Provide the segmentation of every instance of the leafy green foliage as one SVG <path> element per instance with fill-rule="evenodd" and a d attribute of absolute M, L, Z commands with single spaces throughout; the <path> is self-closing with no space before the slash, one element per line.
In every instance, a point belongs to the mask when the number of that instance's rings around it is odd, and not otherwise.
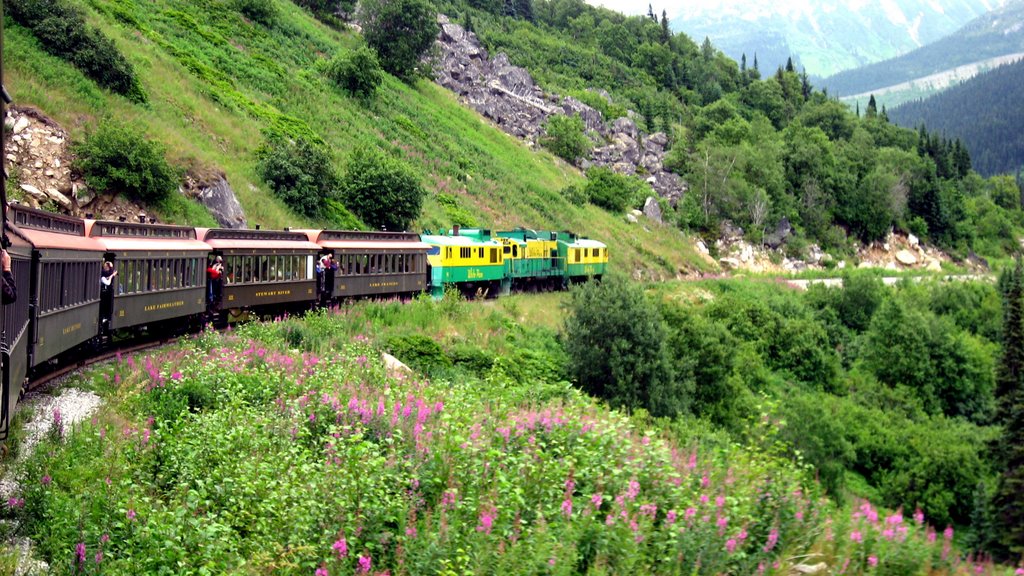
<path fill-rule="evenodd" d="M 425 190 L 412 170 L 404 163 L 380 152 L 366 148 L 357 148 L 350 157 L 346 166 L 342 186 L 345 205 L 371 227 L 389 230 L 406 230 L 419 215 L 425 194 Z"/>
<path fill-rule="evenodd" d="M 545 124 L 545 134 L 541 139 L 541 144 L 563 159 L 574 164 L 588 153 L 591 147 L 591 143 L 584 133 L 584 127 L 582 119 L 577 115 L 570 116 L 557 114 L 549 117 Z"/>
<path fill-rule="evenodd" d="M 87 24 L 81 10 L 64 0 L 14 0 L 5 3 L 5 13 L 13 18 L 15 22 L 30 29 L 47 51 L 68 61 L 100 85 L 135 102 L 146 102 L 146 95 L 132 66 L 112 41 L 95 28 Z"/>
<path fill-rule="evenodd" d="M 1024 269 L 1019 254 L 1014 267 L 1005 271 L 999 278 L 999 285 L 1004 304 L 1003 325 L 1003 354 L 1000 361 L 996 394 L 998 405 L 997 419 L 1004 429 L 996 445 L 996 464 L 1000 474 L 994 502 L 999 530 L 999 544 L 1012 555 L 1019 555 L 1024 549 L 1024 453 L 1024 372 Z"/>
<path fill-rule="evenodd" d="M 610 277 L 601 282 L 588 283 L 573 290 L 565 323 L 566 351 L 569 357 L 569 369 L 578 384 L 588 393 L 607 400 L 612 406 L 634 409 L 642 408 L 655 415 L 673 416 L 687 411 L 690 400 L 684 389 L 678 385 L 670 365 L 665 345 L 665 327 L 656 307 L 648 301 L 640 289 L 621 279 Z"/>
<path fill-rule="evenodd" d="M 644 184 L 634 177 L 618 174 L 605 167 L 592 167 L 587 172 L 587 180 L 583 191 L 586 198 L 595 205 L 612 212 L 619 213 L 639 203 L 643 193 Z"/>
<path fill-rule="evenodd" d="M 433 44 L 437 36 L 439 29 L 436 19 L 436 11 L 427 0 L 368 0 L 360 3 L 361 19 L 366 43 L 378 53 L 383 69 L 400 78 L 411 80 L 416 75 L 420 60 Z"/>
<path fill-rule="evenodd" d="M 276 6 L 273 0 L 233 0 L 237 10 L 246 17 L 265 26 L 273 26 L 278 16 Z"/>
<path fill-rule="evenodd" d="M 327 201 L 336 197 L 341 187 L 340 181 L 333 166 L 333 161 L 328 150 L 320 144 L 304 138 L 290 138 L 268 133 L 267 139 L 257 152 L 259 174 L 270 186 L 276 196 L 299 212 L 311 217 L 325 216 Z"/>
<path fill-rule="evenodd" d="M 72 146 L 77 158 L 73 167 L 81 173 L 90 187 L 96 190 L 124 194 L 135 199 L 150 202 L 158 202 L 176 191 L 180 177 L 165 159 L 163 146 L 147 139 L 145 135 L 133 126 L 106 119 L 101 121 L 95 129 L 87 133 L 83 141 Z"/>
<path fill-rule="evenodd" d="M 344 52 L 334 57 L 327 66 L 327 75 L 336 85 L 354 96 L 367 97 L 373 94 L 383 82 L 383 72 L 375 52 L 367 47 L 362 46 L 353 50 Z"/>

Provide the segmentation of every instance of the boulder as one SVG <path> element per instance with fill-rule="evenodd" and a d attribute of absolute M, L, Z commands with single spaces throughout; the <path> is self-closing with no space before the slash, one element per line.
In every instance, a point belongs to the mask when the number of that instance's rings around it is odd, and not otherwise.
<path fill-rule="evenodd" d="M 20 134 L 27 128 L 30 126 L 30 122 L 27 116 L 20 116 L 15 122 L 12 131 L 14 135 Z"/>
<path fill-rule="evenodd" d="M 658 223 L 663 223 L 663 216 L 661 208 L 657 200 L 653 197 L 647 197 L 642 210 L 643 214 L 649 219 Z"/>
<path fill-rule="evenodd" d="M 783 245 L 788 237 L 792 234 L 792 227 L 787 218 L 783 217 L 778 224 L 774 231 L 764 237 L 763 242 L 772 249 L 776 249 Z"/>
<path fill-rule="evenodd" d="M 942 271 L 941 263 L 938 259 L 932 258 L 928 258 L 925 268 L 929 271 L 938 272 Z"/>
<path fill-rule="evenodd" d="M 741 265 L 740 261 L 735 258 L 728 257 L 724 257 L 719 259 L 719 263 L 724 267 L 728 269 L 738 269 Z"/>
<path fill-rule="evenodd" d="M 636 140 L 639 134 L 636 124 L 628 118 L 620 117 L 613 121 L 611 131 L 612 129 L 613 134 L 623 134 L 629 136 L 631 139 Z"/>
<path fill-rule="evenodd" d="M 896 260 L 901 264 L 905 266 L 912 266 L 917 264 L 917 258 L 913 252 L 904 249 L 897 252 L 895 256 Z"/>
<path fill-rule="evenodd" d="M 211 213 L 221 226 L 228 228 L 247 228 L 247 222 L 244 211 L 224 174 L 220 174 L 212 183 L 197 185 L 198 190 L 196 197 Z"/>
<path fill-rule="evenodd" d="M 625 216 L 626 221 L 632 224 L 634 224 L 638 222 L 638 218 L 633 214 L 628 212 Z"/>
<path fill-rule="evenodd" d="M 829 568 L 827 564 L 823 562 L 811 565 L 807 564 L 797 564 L 792 567 L 791 572 L 795 574 L 810 576 L 824 575 L 829 573 Z"/>
<path fill-rule="evenodd" d="M 913 234 L 908 234 L 907 242 L 911 247 L 915 247 L 919 246 L 919 239 Z"/>

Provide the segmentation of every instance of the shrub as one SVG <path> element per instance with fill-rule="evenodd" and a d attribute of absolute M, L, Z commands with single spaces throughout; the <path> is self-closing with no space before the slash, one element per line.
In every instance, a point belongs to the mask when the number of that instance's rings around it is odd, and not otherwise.
<path fill-rule="evenodd" d="M 301 213 L 311 217 L 319 217 L 324 215 L 326 202 L 337 193 L 340 187 L 339 178 L 334 168 L 330 154 L 326 148 L 305 138 L 292 139 L 272 134 L 257 152 L 258 170 L 261 177 L 266 181 L 277 196 L 287 204 Z"/>
<path fill-rule="evenodd" d="M 66 60 L 98 84 L 133 101 L 141 103 L 146 101 L 146 96 L 132 66 L 119 51 L 114 43 L 97 29 L 86 24 L 84 13 L 62 0 L 14 0 L 5 3 L 6 12 L 19 24 L 31 30 L 46 51 Z"/>
<path fill-rule="evenodd" d="M 235 0 L 234 4 L 237 10 L 243 15 L 249 19 L 268 27 L 273 25 L 277 16 L 277 10 L 273 0 Z"/>
<path fill-rule="evenodd" d="M 419 334 L 396 336 L 389 338 L 385 344 L 385 349 L 402 362 L 421 372 L 430 373 L 440 369 L 452 368 L 452 362 L 438 343 L 426 336 Z"/>
<path fill-rule="evenodd" d="M 415 75 L 422 56 L 433 46 L 439 31 L 436 11 L 430 3 L 425 0 L 365 0 L 361 5 L 360 19 L 363 24 L 363 33 L 368 45 L 374 49 L 379 56 L 382 67 L 399 78 L 412 79 Z"/>
<path fill-rule="evenodd" d="M 685 411 L 690 399 L 677 388 L 666 348 L 666 329 L 659 311 L 646 297 L 640 287 L 618 277 L 607 277 L 603 281 L 584 284 L 571 293 L 564 329 L 569 371 L 579 386 L 589 394 L 607 400 L 613 407 L 642 408 L 657 416 L 674 416 Z"/>
<path fill-rule="evenodd" d="M 86 135 L 84 142 L 72 146 L 77 158 L 73 167 L 82 174 L 87 184 L 93 189 L 121 193 L 139 200 L 157 202 L 171 194 L 178 186 L 179 176 L 164 157 L 164 149 L 160 144 L 146 140 L 143 133 L 130 124 L 106 120 L 100 122 L 97 128 Z"/>
<path fill-rule="evenodd" d="M 585 193 L 591 203 L 612 212 L 621 212 L 630 206 L 635 205 L 642 193 L 641 189 L 642 183 L 635 178 L 614 173 L 610 169 L 602 167 L 593 167 L 587 171 L 587 182 L 585 188 Z"/>
<path fill-rule="evenodd" d="M 354 96 L 366 97 L 372 95 L 383 82 L 383 71 L 374 51 L 366 47 L 360 47 L 355 50 L 344 52 L 334 57 L 327 66 L 327 75 L 336 85 Z"/>
<path fill-rule="evenodd" d="M 399 161 L 374 150 L 358 146 L 347 164 L 343 185 L 344 201 L 347 207 L 355 213 L 369 226 L 389 230 L 406 230 L 419 215 L 425 191 L 410 167 Z"/>
<path fill-rule="evenodd" d="M 568 116 L 559 114 L 549 117 L 545 125 L 545 135 L 541 140 L 541 144 L 556 155 L 571 163 L 575 163 L 579 158 L 584 156 L 590 151 L 591 143 L 584 133 L 584 125 L 582 120 L 578 115 Z"/>

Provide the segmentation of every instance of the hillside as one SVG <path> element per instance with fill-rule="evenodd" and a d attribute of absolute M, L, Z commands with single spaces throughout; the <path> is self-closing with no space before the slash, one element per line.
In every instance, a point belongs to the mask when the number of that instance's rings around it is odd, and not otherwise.
<path fill-rule="evenodd" d="M 5 84 L 18 104 L 35 107 L 64 127 L 73 139 L 80 139 L 103 116 L 138 127 L 166 147 L 170 162 L 197 180 L 210 173 L 224 172 L 251 223 L 271 227 L 317 224 L 297 215 L 271 193 L 256 172 L 255 154 L 268 128 L 283 125 L 318 135 L 332 151 L 332 162 L 340 168 L 354 148 L 378 148 L 408 163 L 430 193 L 415 228 L 448 227 L 453 209 L 469 215 L 477 225 L 569 229 L 599 238 L 615 248 L 617 267 L 625 271 L 647 270 L 653 277 L 670 277 L 700 265 L 684 237 L 670 228 L 638 229 L 619 217 L 592 206 L 575 207 L 557 192 L 581 179 L 580 172 L 546 153 L 533 151 L 458 104 L 451 92 L 423 79 L 410 86 L 388 76 L 374 100 L 363 101 L 349 97 L 332 87 L 320 70 L 328 58 L 361 42 L 356 33 L 330 29 L 291 2 L 278 2 L 276 22 L 270 28 L 246 19 L 221 1 L 111 2 L 92 0 L 85 9 L 90 22 L 112 39 L 137 70 L 149 102 L 143 106 L 100 89 L 67 63 L 42 51 L 34 36 L 8 19 L 5 34 Z M 187 217 L 155 210 L 163 219 L 182 221 Z"/>
<path fill-rule="evenodd" d="M 729 56 L 738 60 L 744 53 L 751 62 L 755 53 L 763 69 L 771 70 L 791 57 L 814 76 L 822 77 L 894 57 L 944 37 L 969 21 L 1003 3 L 980 0 L 945 0 L 938 2 L 919 0 L 853 2 L 849 1 L 817 2 L 772 2 L 764 0 L 733 0 L 713 3 L 685 2 L 669 9 L 669 14 L 677 14 L 672 20 L 672 29 L 700 39 L 707 36 Z"/>
<path fill-rule="evenodd" d="M 939 132 L 950 138 L 961 139 L 971 154 L 973 166 L 980 174 L 987 175 L 1018 172 L 1024 164 L 1024 134 L 1020 130 L 1024 117 L 1020 104 L 1024 94 L 1024 60 L 995 69 L 928 99 L 898 106 L 889 111 L 890 118 L 900 126 L 915 127 L 924 124 L 929 130 Z"/>
<path fill-rule="evenodd" d="M 891 107 L 910 99 L 926 96 L 968 79 L 978 73 L 1020 57 L 1024 50 L 1024 2 L 1017 0 L 973 20 L 952 34 L 900 56 L 839 73 L 820 81 L 833 94 L 851 100 L 868 93 L 874 93 L 877 99 Z"/>

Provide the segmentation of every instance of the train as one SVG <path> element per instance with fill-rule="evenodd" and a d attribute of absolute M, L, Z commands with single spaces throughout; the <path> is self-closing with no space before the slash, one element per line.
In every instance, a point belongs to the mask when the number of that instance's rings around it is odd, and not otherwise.
<path fill-rule="evenodd" d="M 6 235 L 17 299 L 3 307 L 2 391 L 0 395 L 0 440 L 7 436 L 15 406 L 35 373 L 51 369 L 76 355 L 147 335 L 185 333 L 211 323 L 218 326 L 245 319 L 301 312 L 357 298 L 410 298 L 425 293 L 439 298 L 450 288 L 477 297 L 493 297 L 513 291 L 560 289 L 577 282 L 603 277 L 610 255 L 606 244 L 562 231 L 459 229 L 425 233 L 304 229 L 231 229 L 199 228 L 158 223 L 83 219 L 12 204 L 7 211 Z M 224 268 L 214 291 L 207 269 L 215 260 Z M 110 288 L 101 289 L 101 277 L 110 278 Z M 324 274 L 318 264 L 331 255 Z"/>

